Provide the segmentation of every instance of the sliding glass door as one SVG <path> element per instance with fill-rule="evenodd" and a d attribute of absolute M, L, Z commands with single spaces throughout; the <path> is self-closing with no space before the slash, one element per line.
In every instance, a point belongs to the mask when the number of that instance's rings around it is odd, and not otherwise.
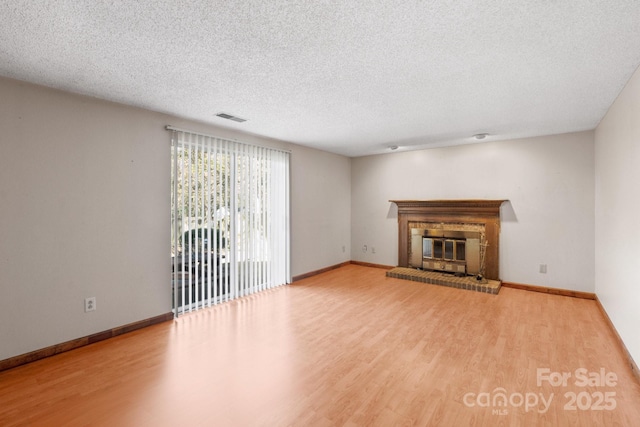
<path fill-rule="evenodd" d="M 290 282 L 289 259 L 289 153 L 281 151 L 173 129 L 172 148 L 172 281 L 175 314 L 179 314 L 267 289 Z"/>

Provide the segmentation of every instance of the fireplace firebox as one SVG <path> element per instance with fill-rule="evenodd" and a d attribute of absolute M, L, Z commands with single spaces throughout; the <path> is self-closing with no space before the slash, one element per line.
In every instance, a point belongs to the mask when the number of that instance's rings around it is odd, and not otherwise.
<path fill-rule="evenodd" d="M 460 231 L 444 229 L 420 228 L 411 228 L 411 250 L 409 260 L 410 267 L 430 270 L 450 272 L 460 275 L 475 275 L 480 273 L 481 261 L 480 245 L 482 233 L 474 231 Z"/>

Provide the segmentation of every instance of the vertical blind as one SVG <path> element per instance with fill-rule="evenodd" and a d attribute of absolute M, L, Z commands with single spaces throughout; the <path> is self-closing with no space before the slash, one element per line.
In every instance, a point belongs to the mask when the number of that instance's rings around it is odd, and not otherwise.
<path fill-rule="evenodd" d="M 174 311 L 176 315 L 285 284 L 290 283 L 289 214 L 289 153 L 167 127 L 172 132 L 172 280 Z"/>

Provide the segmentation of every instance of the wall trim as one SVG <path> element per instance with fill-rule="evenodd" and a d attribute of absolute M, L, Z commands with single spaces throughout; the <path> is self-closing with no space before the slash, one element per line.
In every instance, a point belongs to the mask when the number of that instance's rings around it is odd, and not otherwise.
<path fill-rule="evenodd" d="M 161 315 L 131 323 L 87 336 L 79 338 L 13 357 L 4 360 L 0 360 L 0 372 L 65 352 L 74 349 L 101 341 L 143 328 L 174 319 L 173 311 Z"/>
<path fill-rule="evenodd" d="M 337 264 L 317 270 L 316 270 L 298 275 L 297 275 L 292 278 L 292 282 L 294 282 L 310 277 L 329 271 L 345 266 L 351 264 L 351 261 L 347 261 L 342 263 Z"/>
<path fill-rule="evenodd" d="M 597 296 L 593 293 L 556 288 L 552 288 L 532 285 L 522 284 L 510 282 L 506 282 L 502 281 L 502 287 L 512 288 L 517 289 L 550 294 L 584 299 L 595 300 Z"/>
<path fill-rule="evenodd" d="M 370 263 L 358 261 L 352 261 L 349 263 L 356 265 L 368 267 L 385 269 L 388 270 L 393 268 L 396 266 L 394 266 L 379 264 Z"/>
<path fill-rule="evenodd" d="M 301 274 L 293 277 L 291 282 L 294 282 L 333 270 L 344 266 L 351 265 L 358 265 L 368 267 L 386 269 L 391 269 L 395 267 L 393 266 L 378 264 L 370 263 L 358 261 L 351 260 L 337 264 L 317 270 Z"/>
<path fill-rule="evenodd" d="M 596 294 L 595 300 L 596 304 L 609 326 L 613 333 L 620 348 L 626 357 L 630 368 L 632 372 L 638 383 L 640 383 L 640 371 L 637 364 L 635 362 L 610 318 L 604 307 Z"/>

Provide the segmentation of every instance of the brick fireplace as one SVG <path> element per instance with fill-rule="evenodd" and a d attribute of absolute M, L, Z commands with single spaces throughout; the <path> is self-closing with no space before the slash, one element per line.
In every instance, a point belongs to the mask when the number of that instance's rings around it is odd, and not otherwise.
<path fill-rule="evenodd" d="M 499 253 L 500 207 L 505 200 L 391 200 L 398 206 L 398 267 L 411 268 L 426 272 L 435 272 L 458 276 L 454 282 L 459 283 L 466 277 L 485 283 L 489 280 L 499 282 Z"/>

